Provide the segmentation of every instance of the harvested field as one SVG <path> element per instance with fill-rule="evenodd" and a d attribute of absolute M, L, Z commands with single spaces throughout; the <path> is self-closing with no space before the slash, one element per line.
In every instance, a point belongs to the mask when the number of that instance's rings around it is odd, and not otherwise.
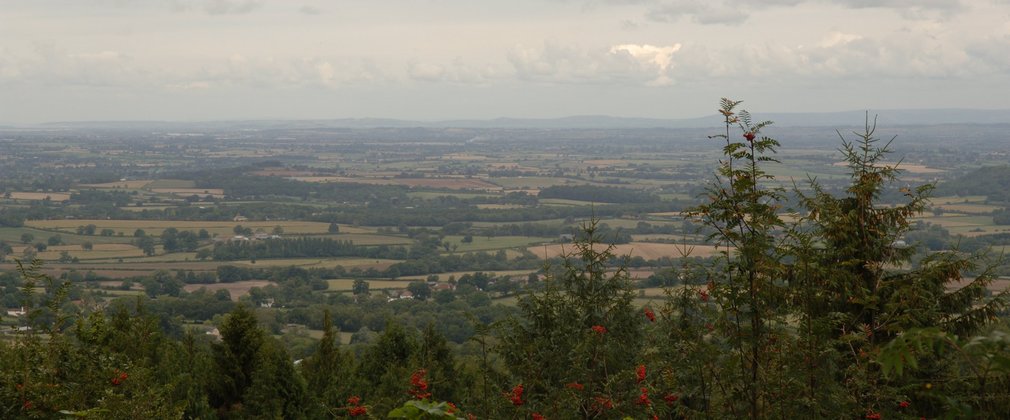
<path fill-rule="evenodd" d="M 155 181 L 151 180 L 129 180 L 127 181 L 123 181 L 94 184 L 81 184 L 80 187 L 102 189 L 142 189 Z"/>
<path fill-rule="evenodd" d="M 183 289 L 189 292 L 193 292 L 205 287 L 207 291 L 213 293 L 219 290 L 228 290 L 233 301 L 238 301 L 240 297 L 248 295 L 251 288 L 256 287 L 262 288 L 276 283 L 265 280 L 250 280 L 231 283 L 197 284 L 186 284 Z"/>
<path fill-rule="evenodd" d="M 946 170 L 935 168 L 931 168 L 924 165 L 910 164 L 902 162 L 888 162 L 882 161 L 877 164 L 885 166 L 897 166 L 898 170 L 904 171 L 910 174 L 933 174 L 946 172 Z M 849 162 L 836 162 L 831 165 L 833 166 L 840 167 L 846 167 Z"/>
<path fill-rule="evenodd" d="M 617 159 L 595 159 L 593 160 L 586 160 L 582 162 L 586 165 L 600 167 L 626 166 L 631 162 L 627 160 Z"/>
<path fill-rule="evenodd" d="M 47 198 L 51 201 L 56 202 L 62 202 L 70 199 L 70 193 L 42 192 L 10 192 L 10 198 L 20 200 L 30 200 L 41 201 Z"/>
<path fill-rule="evenodd" d="M 497 271 L 484 271 L 482 272 L 489 275 L 502 276 L 525 275 L 529 273 L 537 271 L 536 269 L 530 269 L 528 270 L 519 270 Z M 441 273 L 437 274 L 440 282 L 448 281 L 449 277 L 453 276 L 457 279 L 464 275 L 468 274 L 473 275 L 478 271 L 461 271 L 457 272 Z M 400 277 L 400 279 L 419 280 L 427 279 L 427 275 L 415 275 L 413 276 L 406 276 Z"/>
<path fill-rule="evenodd" d="M 409 187 L 438 188 L 461 190 L 502 190 L 499 186 L 480 179 L 471 178 L 360 178 L 329 176 L 323 176 L 321 177 L 291 177 L 293 179 L 305 182 L 319 182 L 323 183 L 328 182 L 359 183 L 377 185 L 400 185 Z"/>
<path fill-rule="evenodd" d="M 164 193 L 182 196 L 189 196 L 193 195 L 202 196 L 212 196 L 220 198 L 224 196 L 224 192 L 223 189 L 211 188 L 207 189 L 193 188 L 154 188 L 150 191 L 157 193 Z"/>
<path fill-rule="evenodd" d="M 616 245 L 612 251 L 616 256 L 629 255 L 633 257 L 639 256 L 648 260 L 664 257 L 680 257 L 680 251 L 690 251 L 690 257 L 709 257 L 717 254 L 718 250 L 714 246 L 702 245 L 662 244 L 658 243 L 632 242 L 633 243 Z M 575 249 L 573 245 L 555 244 L 530 247 L 527 249 L 541 258 L 551 258 L 559 256 L 566 252 L 571 252 Z"/>
<path fill-rule="evenodd" d="M 297 221 L 174 221 L 149 220 L 59 220 L 32 220 L 24 222 L 26 226 L 42 229 L 52 229 L 70 232 L 76 232 L 77 227 L 94 223 L 99 231 L 108 228 L 131 237 L 136 229 L 143 229 L 148 235 L 160 235 L 164 229 L 171 227 L 181 230 L 197 231 L 205 228 L 209 233 L 223 235 L 229 237 L 234 234 L 233 230 L 236 225 L 241 225 L 255 230 L 260 229 L 270 232 L 274 226 L 281 226 L 287 234 L 322 234 L 327 233 L 329 224 L 321 222 Z M 346 233 L 365 233 L 369 230 L 341 225 L 340 231 Z"/>
<path fill-rule="evenodd" d="M 369 290 L 403 289 L 407 287 L 413 280 L 399 280 L 377 279 L 364 279 L 369 285 Z M 354 279 L 330 279 L 325 281 L 328 283 L 328 290 L 333 291 L 351 291 L 353 288 Z"/>
<path fill-rule="evenodd" d="M 993 281 L 987 288 L 994 293 L 998 293 L 1008 289 L 1010 289 L 1010 279 L 1004 278 L 1000 278 Z M 958 282 L 949 284 L 947 288 L 950 290 L 957 290 L 967 285 L 972 281 L 974 281 L 974 278 L 965 278 Z"/>

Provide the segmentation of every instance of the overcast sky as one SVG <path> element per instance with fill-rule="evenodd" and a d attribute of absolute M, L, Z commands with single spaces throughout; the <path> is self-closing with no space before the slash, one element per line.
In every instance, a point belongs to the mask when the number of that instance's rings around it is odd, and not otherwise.
<path fill-rule="evenodd" d="M 686 118 L 712 114 L 721 96 L 743 99 L 752 111 L 778 112 L 910 108 L 1010 108 L 1010 0 L 238 0 L 0 0 L 0 123 L 81 120 L 182 120 L 380 117 L 432 120 L 437 119 L 515 117 L 553 117 L 590 114 L 670 118 Z"/>

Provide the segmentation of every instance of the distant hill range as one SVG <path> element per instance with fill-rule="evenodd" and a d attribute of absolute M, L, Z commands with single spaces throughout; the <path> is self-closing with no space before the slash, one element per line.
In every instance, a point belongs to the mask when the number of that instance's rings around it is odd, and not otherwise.
<path fill-rule="evenodd" d="M 681 119 L 634 118 L 590 115 L 540 119 L 526 118 L 468 119 L 458 120 L 426 121 L 372 118 L 295 120 L 239 120 L 191 122 L 157 121 L 112 121 L 56 122 L 37 125 L 30 128 L 141 129 L 169 130 L 178 129 L 299 129 L 322 128 L 443 128 L 568 129 L 639 129 L 662 128 L 706 128 L 718 125 L 721 117 L 713 114 L 705 117 Z M 756 120 L 772 120 L 777 126 L 800 127 L 846 127 L 861 126 L 867 113 L 878 116 L 878 124 L 886 127 L 956 124 L 1010 124 L 1010 110 L 934 109 L 911 110 L 909 109 L 810 113 L 759 113 L 754 115 Z"/>

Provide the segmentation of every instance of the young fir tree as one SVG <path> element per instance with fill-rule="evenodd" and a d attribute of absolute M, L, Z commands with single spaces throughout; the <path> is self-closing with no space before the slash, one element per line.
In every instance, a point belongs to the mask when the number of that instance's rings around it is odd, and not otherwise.
<path fill-rule="evenodd" d="M 341 351 L 337 345 L 338 336 L 333 326 L 329 309 L 325 309 L 323 315 L 323 334 L 315 353 L 310 357 L 304 359 L 300 366 L 308 385 L 308 390 L 318 402 L 329 409 L 342 406 L 348 395 L 351 384 L 349 378 L 351 371 L 350 358 Z"/>
<path fill-rule="evenodd" d="M 264 340 L 264 333 L 260 328 L 253 312 L 244 305 L 238 305 L 225 319 L 220 328 L 221 342 L 212 345 L 216 374 L 210 388 L 210 402 L 218 411 L 219 416 L 225 418 L 240 417 L 246 391 L 252 383 L 253 377 L 257 362 L 257 355 Z"/>
<path fill-rule="evenodd" d="M 610 418 L 621 415 L 643 416 L 651 412 L 651 405 L 644 403 L 636 404 L 644 391 L 635 378 L 636 367 L 641 363 L 642 319 L 633 305 L 634 295 L 626 269 L 622 265 L 613 271 L 607 264 L 614 259 L 612 247 L 599 243 L 596 220 L 583 225 L 584 235 L 574 243 L 574 251 L 565 258 L 559 274 L 550 268 L 542 290 L 519 298 L 520 318 L 508 319 L 501 327 L 498 351 L 514 378 L 507 404 L 514 407 L 508 412 L 539 413 L 551 418 Z"/>
<path fill-rule="evenodd" d="M 910 227 L 912 218 L 926 210 L 932 183 L 913 188 L 895 186 L 900 169 L 884 161 L 890 142 L 880 146 L 875 134 L 876 124 L 867 119 L 864 131 L 855 133 L 858 141 L 850 142 L 843 137 L 841 149 L 850 172 L 850 184 L 838 198 L 811 180 L 811 193 L 798 193 L 807 213 L 801 230 L 806 232 L 806 249 L 797 255 L 797 290 L 801 290 L 802 316 L 806 321 L 809 349 L 815 349 L 822 357 L 807 353 L 807 360 L 817 359 L 811 369 L 839 366 L 833 382 L 841 386 L 843 399 L 836 404 L 853 414 L 895 412 L 895 399 L 906 399 L 922 413 L 935 415 L 956 408 L 941 398 L 924 394 L 915 399 L 907 383 L 887 382 L 874 358 L 884 345 L 916 329 L 929 328 L 955 336 L 975 334 L 1006 308 L 1003 295 L 988 301 L 984 299 L 987 287 L 996 277 L 980 255 L 968 255 L 955 251 L 932 253 L 916 265 L 911 262 L 916 248 L 904 244 L 903 237 Z M 914 375 L 922 384 L 943 380 L 949 360 L 930 358 L 919 363 L 921 369 Z M 882 206 L 880 198 L 887 188 L 897 189 L 906 197 L 903 203 Z M 959 285 L 965 277 L 974 274 L 966 285 Z M 830 385 L 823 376 L 818 382 Z"/>

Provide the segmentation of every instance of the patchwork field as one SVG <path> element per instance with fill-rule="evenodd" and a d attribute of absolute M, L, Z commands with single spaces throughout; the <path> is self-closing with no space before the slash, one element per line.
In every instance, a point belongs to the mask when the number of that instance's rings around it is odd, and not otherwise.
<path fill-rule="evenodd" d="M 251 288 L 256 287 L 263 288 L 270 285 L 275 285 L 275 283 L 264 280 L 249 280 L 230 283 L 198 284 L 187 284 L 182 288 L 189 293 L 204 288 L 209 292 L 213 293 L 219 290 L 227 290 L 230 294 L 231 300 L 237 301 L 242 297 L 248 295 Z"/>
<path fill-rule="evenodd" d="M 153 180 L 129 180 L 125 181 L 121 181 L 95 184 L 81 184 L 80 186 L 84 188 L 109 189 L 142 189 L 155 181 Z"/>
<path fill-rule="evenodd" d="M 437 178 L 365 178 L 330 176 L 312 176 L 308 177 L 291 177 L 291 179 L 306 182 L 326 182 L 357 183 L 377 185 L 400 185 L 410 187 L 416 187 L 433 188 L 457 190 L 479 190 L 494 191 L 501 190 L 500 186 L 491 183 L 480 179 L 472 178 L 453 178 L 449 177 Z"/>
<path fill-rule="evenodd" d="M 633 257 L 639 256 L 648 260 L 664 257 L 678 258 L 682 252 L 687 252 L 692 257 L 709 257 L 715 255 L 720 251 L 716 247 L 708 245 L 690 245 L 640 242 L 631 242 L 633 243 L 616 245 L 611 252 L 618 256 L 629 255 Z M 573 252 L 575 248 L 569 244 L 553 244 L 536 247 L 528 247 L 529 251 L 542 258 L 552 258 Z"/>

